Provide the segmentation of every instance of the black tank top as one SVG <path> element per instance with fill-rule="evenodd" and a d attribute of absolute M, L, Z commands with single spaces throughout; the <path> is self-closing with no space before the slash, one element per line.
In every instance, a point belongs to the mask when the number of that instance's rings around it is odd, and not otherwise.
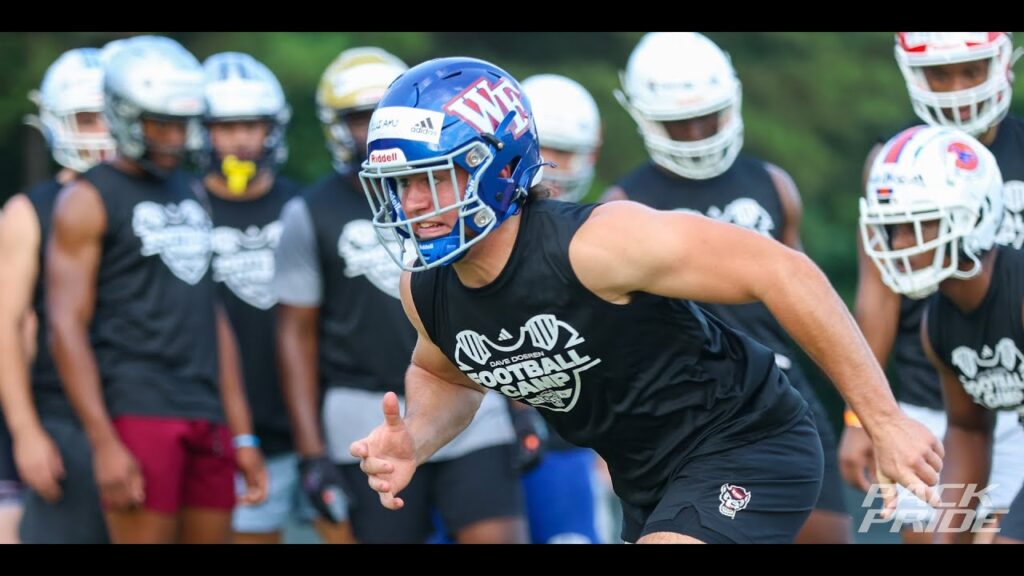
<path fill-rule="evenodd" d="M 275 267 L 274 252 L 281 235 L 280 213 L 283 205 L 297 193 L 299 187 L 291 180 L 278 176 L 270 190 L 260 198 L 244 201 L 231 201 L 209 194 L 214 227 L 212 238 L 212 276 L 218 287 L 218 295 L 230 319 L 239 345 L 246 391 L 256 435 L 260 438 L 262 451 L 269 456 L 292 450 L 291 429 L 279 379 L 275 339 L 276 331 L 276 299 L 271 286 Z"/>
<path fill-rule="evenodd" d="M 36 213 L 40 229 L 40 249 L 38 261 L 38 273 L 34 290 L 33 307 L 38 320 L 37 343 L 36 347 L 37 353 L 31 369 L 31 378 L 34 402 L 40 416 L 57 416 L 74 418 L 74 414 L 64 393 L 49 346 L 48 327 L 45 299 L 45 263 L 46 243 L 50 234 L 53 208 L 58 194 L 63 186 L 55 180 L 48 180 L 33 187 L 26 194 Z"/>
<path fill-rule="evenodd" d="M 748 155 L 740 154 L 734 164 L 724 173 L 711 179 L 695 180 L 667 174 L 650 161 L 622 178 L 618 184 L 630 199 L 660 210 L 670 210 L 698 213 L 720 221 L 735 224 L 780 241 L 785 227 L 785 215 L 778 191 L 763 161 Z M 788 335 L 763 303 L 755 302 L 741 305 L 730 305 L 699 303 L 702 307 L 729 325 L 742 330 L 783 357 L 779 359 L 782 367 L 788 368 L 795 359 Z"/>
<path fill-rule="evenodd" d="M 893 358 L 897 381 L 894 387 L 895 396 L 899 401 L 940 411 L 945 409 L 937 374 L 925 355 L 920 339 L 920 323 L 930 298 L 917 300 L 901 296 L 900 318 L 893 348 Z"/>
<path fill-rule="evenodd" d="M 215 286 L 209 273 L 211 220 L 205 206 L 206 194 L 199 182 L 179 168 L 165 181 L 148 176 L 132 177 L 107 164 L 100 164 L 82 175 L 98 189 L 106 210 L 107 222 L 97 280 L 95 312 L 89 332 L 101 374 L 108 408 L 112 415 L 143 415 L 223 421 L 218 385 L 218 362 L 215 317 Z"/>
<path fill-rule="evenodd" d="M 479 289 L 464 288 L 452 267 L 440 267 L 412 274 L 412 295 L 427 333 L 453 363 L 479 384 L 538 408 L 550 425 L 570 442 L 595 449 L 608 463 L 617 495 L 638 507 L 658 502 L 674 472 L 690 457 L 731 448 L 788 428 L 805 413 L 807 406 L 776 366 L 772 352 L 689 302 L 637 292 L 628 305 L 616 305 L 600 299 L 581 284 L 569 263 L 568 244 L 595 207 L 545 200 L 525 205 L 515 246 L 506 267 L 492 283 Z"/>
<path fill-rule="evenodd" d="M 337 386 L 381 392 L 387 391 L 404 392 L 404 379 L 416 338 L 415 330 L 406 317 L 399 298 L 400 269 L 392 260 L 380 243 L 370 219 L 373 215 L 362 191 L 355 189 L 348 177 L 333 174 L 313 185 L 304 195 L 313 222 L 323 283 L 318 352 L 322 388 Z"/>
<path fill-rule="evenodd" d="M 1022 323 L 1022 299 L 1024 295 L 1024 251 L 1002 246 L 997 252 L 989 290 L 976 310 L 966 314 L 942 293 L 928 307 L 928 335 L 936 355 L 955 372 L 961 384 L 976 403 L 992 410 L 1020 410 L 1024 404 L 1024 334 Z"/>
<path fill-rule="evenodd" d="M 920 321 L 927 302 L 902 297 L 900 325 L 894 345 L 894 358 L 900 384 L 897 388 L 897 398 L 901 401 L 938 410 L 944 409 L 938 376 L 924 355 L 920 340 Z M 1024 121 L 1011 113 L 1000 123 L 996 138 L 989 148 L 999 165 L 1004 181 L 1004 199 L 1006 207 L 1003 223 L 997 236 L 997 242 L 1017 248 L 1024 246 Z M 919 122 L 908 123 L 907 127 L 920 124 Z"/>

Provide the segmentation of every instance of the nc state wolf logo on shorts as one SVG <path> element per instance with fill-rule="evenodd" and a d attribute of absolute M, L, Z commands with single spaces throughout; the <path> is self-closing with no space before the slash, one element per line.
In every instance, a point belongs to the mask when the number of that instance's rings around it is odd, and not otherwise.
<path fill-rule="evenodd" d="M 740 486 L 728 483 L 724 483 L 721 487 L 720 492 L 720 502 L 719 511 L 724 515 L 730 518 L 735 518 L 736 513 L 746 508 L 751 498 L 751 492 Z"/>

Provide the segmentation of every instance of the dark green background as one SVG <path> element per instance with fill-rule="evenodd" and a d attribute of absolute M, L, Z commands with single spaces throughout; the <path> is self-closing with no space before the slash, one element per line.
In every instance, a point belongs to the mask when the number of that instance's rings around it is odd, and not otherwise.
<path fill-rule="evenodd" d="M 822 267 L 845 300 L 851 301 L 856 279 L 856 204 L 864 156 L 876 138 L 887 135 L 913 117 L 903 81 L 893 58 L 893 33 L 745 33 L 708 33 L 731 57 L 743 84 L 743 114 L 746 126 L 745 150 L 780 165 L 792 174 L 804 197 L 803 239 L 807 252 Z M 411 65 L 432 57 L 462 55 L 481 57 L 502 66 L 518 78 L 541 72 L 561 73 L 578 80 L 592 92 L 601 111 L 606 137 L 591 198 L 647 156 L 633 122 L 612 96 L 619 73 L 642 33 L 305 33 L 170 33 L 202 60 L 212 53 L 228 50 L 246 51 L 269 66 L 280 78 L 294 111 L 289 137 L 291 158 L 283 171 L 303 182 L 311 182 L 330 168 L 314 109 L 314 92 L 324 67 L 345 47 L 376 44 L 396 54 Z M 0 172 L 6 176 L 0 186 L 0 201 L 52 170 L 37 136 L 21 122 L 34 108 L 25 95 L 38 85 L 47 66 L 64 50 L 82 46 L 100 46 L 108 40 L 132 34 L 88 33 L 0 33 L 0 63 L 6 74 L 0 92 Z M 835 393 L 828 393 L 830 408 L 837 409 Z M 1012 108 L 1020 109 L 1019 93 Z"/>

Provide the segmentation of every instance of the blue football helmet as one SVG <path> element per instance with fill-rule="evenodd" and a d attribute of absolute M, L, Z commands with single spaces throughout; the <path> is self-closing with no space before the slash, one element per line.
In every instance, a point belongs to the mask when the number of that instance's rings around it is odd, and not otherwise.
<path fill-rule="evenodd" d="M 537 133 L 529 101 L 516 80 L 501 68 L 478 59 L 459 57 L 430 60 L 414 67 L 394 81 L 377 106 L 369 124 L 368 155 L 359 176 L 374 214 L 373 222 L 382 243 L 401 268 L 414 271 L 450 264 L 464 256 L 468 249 L 521 209 L 531 187 L 541 182 L 542 162 Z M 433 200 L 433 210 L 411 218 L 402 209 L 402 182 L 415 175 L 426 174 Z M 427 240 L 416 239 L 414 225 L 441 216 L 456 210 L 459 217 L 449 234 Z M 439 202 L 434 174 L 446 171 L 451 183 L 457 183 L 456 167 L 469 174 L 463 189 L 455 186 L 455 202 L 444 207 Z M 417 259 L 406 262 L 405 255 L 414 247 Z M 500 174 L 507 166 L 511 172 L 506 178 Z"/>

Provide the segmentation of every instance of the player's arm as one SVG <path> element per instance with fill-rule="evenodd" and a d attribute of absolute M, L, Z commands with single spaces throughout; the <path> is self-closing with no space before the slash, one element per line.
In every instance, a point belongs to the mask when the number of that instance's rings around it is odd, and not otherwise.
<path fill-rule="evenodd" d="M 625 304 L 634 292 L 646 292 L 669 297 L 728 304 L 762 301 L 786 330 L 829 376 L 845 399 L 856 410 L 873 442 L 886 444 L 877 452 L 882 468 L 901 484 L 936 484 L 941 466 L 941 445 L 923 426 L 901 414 L 884 375 L 847 309 L 819 268 L 805 255 L 752 231 L 692 214 L 656 211 L 632 202 L 614 202 L 597 207 L 572 240 L 569 251 L 572 265 L 581 282 L 597 295 L 610 302 Z M 930 500 L 932 493 L 921 494 Z"/>
<path fill-rule="evenodd" d="M 944 463 L 940 482 L 943 487 L 942 497 L 944 505 L 977 510 L 978 500 L 974 497 L 962 507 L 960 505 L 966 491 L 965 487 L 971 487 L 972 493 L 979 491 L 986 485 L 990 471 L 995 413 L 973 402 L 950 367 L 938 357 L 933 348 L 928 333 L 928 320 L 926 314 L 921 323 L 921 341 L 926 355 L 939 374 L 946 410 L 948 424 L 944 441 L 945 452 Z M 958 538 L 958 536 L 971 536 L 970 532 L 959 534 L 952 531 L 936 531 L 935 543 L 970 543 L 970 538 Z M 946 507 L 939 512 L 947 512 Z"/>

